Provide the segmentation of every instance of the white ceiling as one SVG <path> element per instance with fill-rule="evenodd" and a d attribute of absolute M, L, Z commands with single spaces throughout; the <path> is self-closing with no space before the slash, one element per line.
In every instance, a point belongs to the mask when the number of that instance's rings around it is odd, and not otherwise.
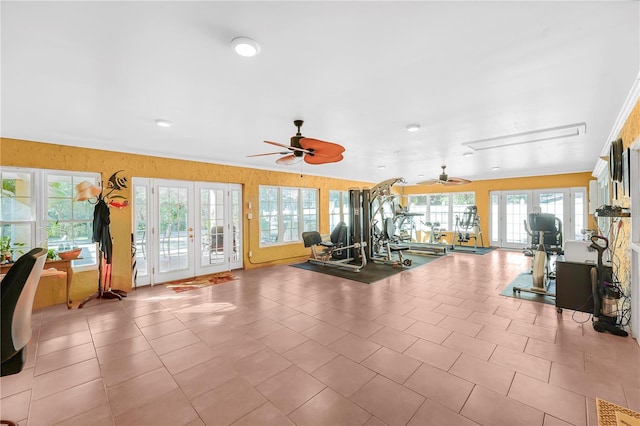
<path fill-rule="evenodd" d="M 380 2 L 266 2 L 147 2 L 1 2 L 1 135 L 5 137 L 152 155 L 376 182 L 401 175 L 410 183 L 437 176 L 443 163 L 450 175 L 472 180 L 586 171 L 592 171 L 640 69 L 640 1 L 504 2 Z M 346 147 L 343 162 L 326 165 L 275 165 L 278 156 L 246 157 L 251 154 L 278 151 L 261 141 L 265 139 L 287 143 L 296 130 L 292 122 L 296 117 L 306 120 L 301 132 L 306 136 L 338 143 Z M 464 142 L 583 122 L 588 126 L 584 136 L 481 151 L 463 158 Z M 248 36 L 259 42 L 263 51 L 253 59 L 237 56 L 230 47 L 231 38 Z M 157 117 L 175 122 L 168 130 L 155 126 Z M 405 131 L 410 122 L 422 125 L 417 133 Z"/>

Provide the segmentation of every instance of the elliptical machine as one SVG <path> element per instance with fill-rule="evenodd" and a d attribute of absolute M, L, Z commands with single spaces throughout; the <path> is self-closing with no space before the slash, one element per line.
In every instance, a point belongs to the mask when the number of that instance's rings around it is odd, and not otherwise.
<path fill-rule="evenodd" d="M 615 335 L 626 337 L 629 334 L 618 325 L 618 313 L 617 302 L 620 297 L 620 292 L 615 286 L 611 284 L 613 276 L 612 267 L 603 265 L 603 254 L 608 248 L 609 242 L 606 237 L 598 235 L 593 235 L 590 239 L 592 244 L 589 246 L 598 252 L 597 267 L 591 268 L 591 272 L 592 290 L 594 303 L 593 318 L 593 328 L 598 332 L 608 332 Z M 598 240 L 603 241 L 605 246 L 598 243 Z"/>

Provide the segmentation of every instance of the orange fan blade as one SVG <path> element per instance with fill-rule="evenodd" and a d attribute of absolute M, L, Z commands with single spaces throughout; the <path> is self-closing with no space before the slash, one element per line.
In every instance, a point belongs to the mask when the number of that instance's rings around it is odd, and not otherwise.
<path fill-rule="evenodd" d="M 275 161 L 278 164 L 288 165 L 296 163 L 302 158 L 300 157 L 296 157 L 296 156 L 292 154 L 282 157 Z"/>
<path fill-rule="evenodd" d="M 341 161 L 344 157 L 340 154 L 338 156 L 332 157 L 327 157 L 308 154 L 304 156 L 304 161 L 309 164 L 323 164 L 328 163 L 337 162 Z"/>
<path fill-rule="evenodd" d="M 316 156 L 328 158 L 335 158 L 344 152 L 345 148 L 338 144 L 319 140 L 311 138 L 302 138 L 299 142 L 302 147 L 307 150 L 313 150 L 313 155 Z"/>

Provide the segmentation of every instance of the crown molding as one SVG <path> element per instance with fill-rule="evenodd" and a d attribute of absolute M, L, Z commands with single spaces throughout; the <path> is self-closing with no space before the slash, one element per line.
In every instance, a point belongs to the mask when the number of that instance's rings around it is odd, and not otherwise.
<path fill-rule="evenodd" d="M 640 70 L 619 113 L 601 152 L 601 157 L 608 157 L 610 149 L 611 142 L 616 139 L 635 105 L 640 97 Z M 600 176 L 604 168 L 607 168 L 608 164 L 605 160 L 598 159 L 591 175 L 597 178 Z"/>

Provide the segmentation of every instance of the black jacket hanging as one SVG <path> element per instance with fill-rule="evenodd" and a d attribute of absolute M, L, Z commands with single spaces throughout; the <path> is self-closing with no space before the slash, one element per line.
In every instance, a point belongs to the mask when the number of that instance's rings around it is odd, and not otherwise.
<path fill-rule="evenodd" d="M 112 264 L 112 242 L 110 232 L 110 211 L 108 206 L 102 197 L 100 197 L 94 208 L 93 229 L 93 242 L 99 242 L 99 249 L 104 253 L 106 264 Z"/>

